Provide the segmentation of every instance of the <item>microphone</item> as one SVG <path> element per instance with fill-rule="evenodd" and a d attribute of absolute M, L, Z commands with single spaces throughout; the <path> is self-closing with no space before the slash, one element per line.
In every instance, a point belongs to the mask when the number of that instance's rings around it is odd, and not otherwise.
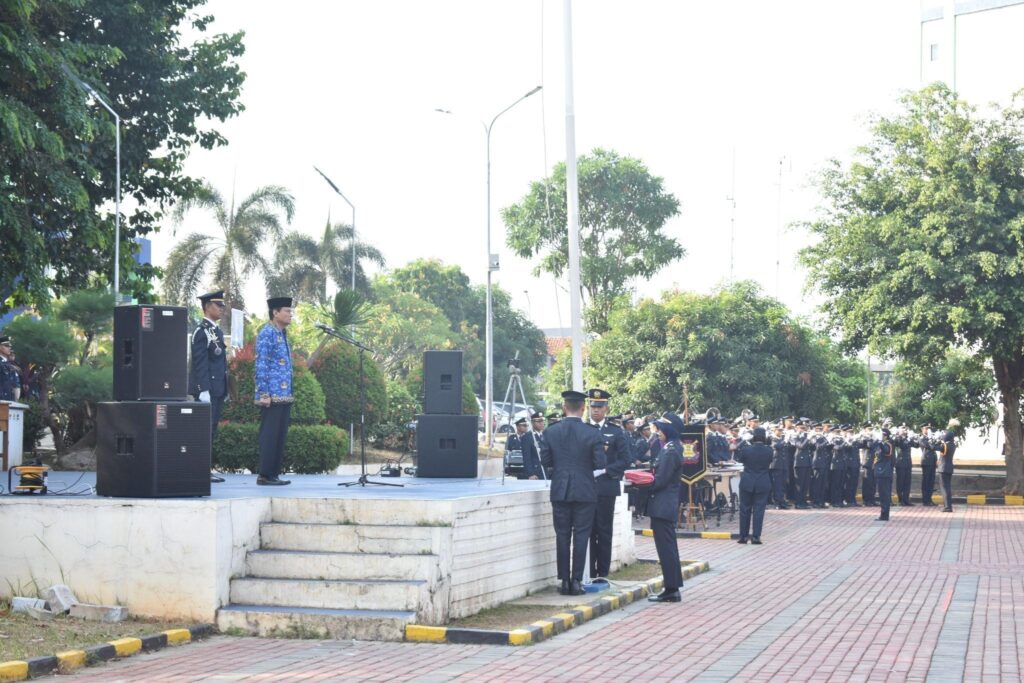
<path fill-rule="evenodd" d="M 333 333 L 337 331 L 333 328 L 326 325 L 322 323 L 315 323 L 315 327 L 323 331 Z"/>

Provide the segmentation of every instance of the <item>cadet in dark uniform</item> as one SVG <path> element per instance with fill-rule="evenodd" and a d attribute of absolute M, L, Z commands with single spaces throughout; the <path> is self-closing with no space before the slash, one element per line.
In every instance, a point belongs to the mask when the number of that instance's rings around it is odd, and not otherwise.
<path fill-rule="evenodd" d="M 744 465 L 739 484 L 740 496 L 740 510 L 739 543 L 746 544 L 749 540 L 754 544 L 762 544 L 761 537 L 766 506 L 770 490 L 769 468 L 773 460 L 773 450 L 765 444 L 766 437 L 764 428 L 758 427 L 753 430 L 753 435 L 749 446 L 737 451 L 736 459 Z M 752 537 L 748 536 L 751 531 L 751 517 L 753 517 Z"/>
<path fill-rule="evenodd" d="M 517 453 L 522 457 L 522 438 L 526 433 L 528 429 L 527 419 L 523 417 L 514 422 L 515 431 L 507 435 L 505 446 L 505 460 L 507 473 L 514 473 L 517 479 L 526 479 L 523 469 L 519 468 L 512 470 L 510 466 L 513 464 L 510 459 L 510 453 Z"/>
<path fill-rule="evenodd" d="M 882 441 L 876 443 L 873 450 L 875 458 L 874 467 L 874 475 L 881 511 L 878 521 L 888 521 L 891 507 L 893 475 L 894 445 L 890 440 L 890 433 L 889 429 L 882 429 Z"/>
<path fill-rule="evenodd" d="M 255 384 L 255 403 L 261 407 L 261 421 L 259 434 L 260 470 L 256 481 L 257 485 L 286 485 L 291 482 L 279 478 L 283 460 L 293 401 L 291 352 L 286 330 L 291 321 L 293 301 L 290 297 L 276 297 L 267 300 L 270 322 L 260 329 L 256 339 Z"/>
<path fill-rule="evenodd" d="M 787 456 L 789 445 L 784 437 L 782 427 L 776 427 L 772 447 L 773 454 L 769 468 L 769 474 L 772 486 L 772 498 L 778 510 L 790 509 L 785 500 L 785 494 L 788 484 L 789 466 Z"/>
<path fill-rule="evenodd" d="M 540 444 L 543 439 L 543 432 L 545 428 L 545 419 L 542 413 L 536 412 L 531 415 L 531 429 L 521 439 L 525 479 L 537 479 L 546 478 L 540 463 Z"/>
<path fill-rule="evenodd" d="M 901 506 L 912 506 L 910 499 L 910 493 L 912 466 L 911 450 L 914 444 L 905 428 L 901 427 L 893 441 L 896 451 L 894 466 L 896 480 L 895 487 L 897 497 Z"/>
<path fill-rule="evenodd" d="M 825 509 L 828 491 L 828 480 L 831 464 L 833 447 L 828 432 L 827 423 L 822 423 L 822 431 L 818 433 L 814 441 L 814 453 L 812 463 L 813 472 L 812 477 L 812 507 Z"/>
<path fill-rule="evenodd" d="M 832 508 L 839 508 L 845 506 L 843 497 L 845 492 L 844 483 L 846 472 L 846 460 L 845 441 L 840 431 L 846 426 L 839 425 L 831 437 L 832 453 L 829 475 L 829 502 Z"/>
<path fill-rule="evenodd" d="M 874 441 L 869 433 L 863 433 L 856 443 L 857 447 L 865 451 L 865 460 L 863 464 L 865 475 L 862 484 L 862 498 L 864 506 L 878 506 L 876 499 L 876 485 L 874 467 Z M 872 426 L 867 422 L 862 425 L 863 429 L 868 429 Z"/>
<path fill-rule="evenodd" d="M 798 427 L 798 431 L 794 438 L 795 454 L 794 468 L 796 475 L 796 483 L 795 500 L 797 509 L 809 509 L 807 498 L 810 480 L 810 473 L 812 462 L 812 450 L 814 446 L 808 433 L 806 424 L 801 423 Z"/>
<path fill-rule="evenodd" d="M 564 595 L 582 595 L 584 591 L 581 585 L 597 500 L 595 473 L 604 469 L 606 464 L 604 440 L 598 430 L 581 422 L 586 394 L 574 391 L 562 392 L 565 417 L 556 424 L 548 427 L 541 443 L 541 461 L 551 482 L 550 495 L 556 540 L 557 575 L 561 582 L 560 593 Z"/>
<path fill-rule="evenodd" d="M 562 416 L 558 412 L 547 415 L 547 423 L 548 427 L 553 425 L 560 421 Z"/>
<path fill-rule="evenodd" d="M 651 429 L 650 425 L 643 421 L 638 427 L 635 433 L 634 446 L 634 455 L 638 465 L 645 464 L 650 462 L 650 446 L 649 442 Z"/>
<path fill-rule="evenodd" d="M 847 424 L 845 432 L 845 459 L 846 474 L 844 478 L 844 501 L 847 507 L 860 507 L 856 499 L 860 481 L 860 456 L 858 443 L 853 434 L 853 425 Z"/>
<path fill-rule="evenodd" d="M 199 297 L 204 317 L 193 333 L 191 339 L 191 368 L 189 393 L 198 401 L 211 404 L 211 443 L 215 441 L 219 423 L 228 391 L 227 351 L 223 333 L 218 323 L 222 319 L 225 307 L 223 290 L 204 294 Z M 222 477 L 210 476 L 214 482 L 223 482 Z"/>
<path fill-rule="evenodd" d="M 664 588 L 662 594 L 649 596 L 648 600 L 654 602 L 681 602 L 679 590 L 683 584 L 675 527 L 679 511 L 682 468 L 682 448 L 679 439 L 682 420 L 671 414 L 667 414 L 676 419 L 662 418 L 654 423 L 662 444 L 655 462 L 655 479 L 650 488 L 650 498 L 647 506 L 657 552 L 662 571 Z"/>
<path fill-rule="evenodd" d="M 930 425 L 923 425 L 920 430 L 919 443 L 921 450 L 921 459 L 920 463 L 921 469 L 922 502 L 923 506 L 935 506 L 932 497 L 934 492 L 935 476 L 938 462 L 936 452 L 929 434 Z"/>
<path fill-rule="evenodd" d="M 959 426 L 959 421 L 954 418 L 950 420 L 948 428 L 940 433 L 937 446 L 938 464 L 937 470 L 941 478 L 941 491 L 943 499 L 943 512 L 952 512 L 952 479 L 954 468 L 953 459 L 956 448 L 955 436 L 953 429 Z"/>
<path fill-rule="evenodd" d="M 21 389 L 21 375 L 17 368 L 11 360 L 13 353 L 13 347 L 9 336 L 0 336 L 0 400 L 13 401 L 19 400 Z"/>
<path fill-rule="evenodd" d="M 622 429 L 612 424 L 606 419 L 608 404 L 611 394 L 601 389 L 589 389 L 587 395 L 589 400 L 590 424 L 598 430 L 606 446 L 606 471 L 596 476 L 597 502 L 591 538 L 590 548 L 591 578 L 607 577 L 610 571 L 615 505 L 617 497 L 621 495 L 621 481 L 624 473 L 631 463 L 630 455 Z"/>

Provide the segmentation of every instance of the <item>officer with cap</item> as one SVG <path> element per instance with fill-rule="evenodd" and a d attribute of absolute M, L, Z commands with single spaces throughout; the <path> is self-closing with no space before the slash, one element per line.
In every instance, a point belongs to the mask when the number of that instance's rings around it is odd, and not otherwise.
<path fill-rule="evenodd" d="M 846 474 L 844 478 L 844 501 L 847 507 L 860 507 L 856 499 L 860 478 L 860 456 L 856 438 L 853 433 L 853 425 L 847 424 L 844 431 L 845 443 L 845 459 Z"/>
<path fill-rule="evenodd" d="M 809 491 L 812 456 L 814 445 L 807 431 L 808 423 L 801 423 L 798 427 L 798 432 L 794 439 L 794 444 L 796 448 L 794 467 L 796 480 L 795 505 L 796 509 L 809 509 L 807 500 Z"/>
<path fill-rule="evenodd" d="M 523 453 L 523 439 L 528 430 L 528 423 L 527 418 L 523 417 L 516 420 L 514 424 L 515 428 L 514 432 L 509 434 L 506 440 L 505 447 L 505 460 L 507 473 L 512 474 L 514 473 L 517 479 L 525 479 L 529 478 L 525 474 L 525 468 L 521 469 L 510 470 L 510 464 L 509 454 L 513 452 L 518 452 L 522 457 Z"/>
<path fill-rule="evenodd" d="M 785 500 L 785 493 L 788 483 L 789 466 L 787 459 L 787 452 L 789 445 L 784 437 L 782 427 L 778 426 L 775 430 L 775 434 L 772 443 L 772 456 L 769 467 L 769 475 L 774 503 L 779 510 L 790 509 Z"/>
<path fill-rule="evenodd" d="M 256 339 L 255 384 L 255 403 L 260 406 L 261 420 L 259 435 L 260 467 L 256 485 L 286 485 L 291 482 L 279 478 L 282 466 L 293 401 L 291 352 L 286 330 L 291 321 L 293 301 L 291 297 L 275 297 L 267 300 L 270 322 L 260 329 Z"/>
<path fill-rule="evenodd" d="M 16 401 L 20 398 L 21 388 L 21 376 L 18 369 L 11 360 L 13 353 L 13 347 L 9 336 L 0 336 L 0 400 Z"/>
<path fill-rule="evenodd" d="M 191 339 L 191 357 L 192 361 L 189 393 L 198 401 L 211 404 L 211 442 L 215 440 L 221 415 L 228 391 L 228 375 L 226 347 L 223 333 L 218 323 L 223 317 L 225 306 L 223 290 L 204 294 L 199 297 L 204 317 L 193 333 Z M 215 481 L 224 481 L 219 477 L 210 477 Z"/>
<path fill-rule="evenodd" d="M 896 451 L 894 463 L 896 482 L 895 486 L 897 498 L 901 506 L 914 506 L 910 499 L 912 466 L 912 448 L 915 442 L 908 433 L 906 427 L 902 426 L 897 431 L 893 441 Z"/>
<path fill-rule="evenodd" d="M 540 444 L 543 439 L 543 434 L 545 427 L 545 419 L 543 414 L 536 412 L 531 415 L 530 428 L 521 438 L 521 444 L 523 455 L 524 474 L 526 479 L 537 479 L 546 478 L 540 463 Z"/>
<path fill-rule="evenodd" d="M 555 412 L 547 415 L 546 417 L 547 421 L 549 427 L 555 424 L 560 421 L 562 417 L 559 413 Z"/>
<path fill-rule="evenodd" d="M 894 457 L 895 445 L 890 439 L 890 429 L 882 429 L 882 440 L 875 443 L 873 450 L 875 458 L 874 465 L 874 475 L 881 512 L 878 521 L 888 521 L 890 513 L 894 467 Z"/>
<path fill-rule="evenodd" d="M 874 451 L 875 442 L 868 430 L 872 427 L 870 422 L 864 422 L 862 426 L 862 433 L 855 443 L 856 447 L 864 451 L 864 461 L 862 466 L 865 472 L 862 484 L 862 498 L 864 506 L 878 506 L 876 499 L 876 483 L 874 467 L 875 449 Z"/>
<path fill-rule="evenodd" d="M 606 465 L 604 472 L 596 476 L 597 502 L 591 539 L 590 551 L 591 577 L 608 577 L 610 569 L 616 498 L 621 494 L 621 482 L 624 472 L 631 465 L 630 453 L 622 429 L 607 420 L 608 401 L 611 397 L 610 393 L 602 389 L 594 388 L 587 391 L 590 417 L 589 423 L 598 430 L 606 446 Z"/>
<path fill-rule="evenodd" d="M 582 421 L 586 395 L 576 391 L 562 392 L 564 418 L 548 427 L 540 444 L 541 462 L 551 482 L 550 490 L 553 524 L 556 536 L 556 553 L 557 569 L 561 595 L 581 595 L 585 592 L 581 586 L 598 496 L 595 476 L 604 472 L 606 463 L 605 444 L 601 433 Z"/>
<path fill-rule="evenodd" d="M 943 505 L 942 512 L 952 512 L 952 478 L 954 470 L 953 458 L 957 447 L 954 430 L 959 428 L 961 422 L 953 417 L 949 422 L 947 428 L 939 434 L 937 446 L 938 464 L 937 470 L 940 476 Z"/>
<path fill-rule="evenodd" d="M 938 461 L 934 444 L 930 436 L 930 425 L 923 425 L 920 430 L 921 434 L 919 440 L 921 451 L 920 465 L 921 469 L 922 502 L 923 506 L 936 506 L 932 499 L 935 486 L 935 478 Z"/>

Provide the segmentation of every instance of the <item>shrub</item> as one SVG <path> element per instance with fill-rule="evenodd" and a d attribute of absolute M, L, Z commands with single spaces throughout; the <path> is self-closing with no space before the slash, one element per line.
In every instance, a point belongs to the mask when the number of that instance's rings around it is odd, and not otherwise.
<path fill-rule="evenodd" d="M 368 437 L 376 446 L 391 450 L 404 450 L 406 445 L 406 438 L 407 434 L 406 425 L 415 419 L 416 415 L 421 412 L 421 406 L 409 391 L 405 384 L 400 381 L 390 380 L 387 384 L 387 409 L 384 419 L 378 424 L 368 429 Z"/>
<path fill-rule="evenodd" d="M 338 425 L 358 424 L 360 416 L 359 359 L 357 350 L 350 345 L 339 342 L 332 342 L 324 347 L 310 368 L 319 381 L 326 399 L 326 414 L 328 422 Z M 387 395 L 384 377 L 374 360 L 367 354 L 364 361 L 366 398 L 366 423 L 368 427 L 379 423 L 387 411 Z"/>
<path fill-rule="evenodd" d="M 254 371 L 255 357 L 253 345 L 251 344 L 239 350 L 229 364 L 229 372 L 231 379 L 231 400 L 225 405 L 223 419 L 232 422 L 259 422 L 260 418 L 259 407 L 254 403 L 255 387 Z M 326 420 L 324 392 L 316 378 L 308 368 L 303 360 L 293 356 L 293 391 L 295 403 L 292 409 L 292 423 L 297 424 L 321 424 Z"/>
<path fill-rule="evenodd" d="M 48 427 L 44 417 L 38 400 L 33 399 L 21 401 L 29 406 L 25 411 L 24 415 L 23 434 L 23 448 L 24 452 L 35 452 L 38 442 L 44 437 Z"/>
<path fill-rule="evenodd" d="M 348 435 L 344 430 L 328 425 L 312 425 L 292 424 L 288 432 L 283 467 L 284 471 L 306 474 L 330 472 L 336 469 L 348 451 Z M 257 473 L 259 465 L 258 435 L 260 425 L 252 423 L 224 423 L 219 428 L 213 451 L 214 465 L 219 469 L 229 471 L 240 471 L 246 469 Z"/>

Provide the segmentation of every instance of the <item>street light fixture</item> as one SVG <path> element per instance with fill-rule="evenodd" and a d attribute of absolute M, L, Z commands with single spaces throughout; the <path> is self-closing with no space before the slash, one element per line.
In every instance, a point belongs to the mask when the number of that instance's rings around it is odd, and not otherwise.
<path fill-rule="evenodd" d="M 486 317 L 485 328 L 485 418 L 486 442 L 489 449 L 493 446 L 492 416 L 493 412 L 493 323 L 492 300 L 492 273 L 499 269 L 498 255 L 491 253 L 491 133 L 497 119 L 524 100 L 540 91 L 543 87 L 539 85 L 520 97 L 495 115 L 489 124 L 483 123 L 486 135 L 487 155 L 487 217 L 486 221 L 487 241 Z M 451 115 L 451 111 L 438 108 L 434 111 Z"/>
<path fill-rule="evenodd" d="M 98 94 L 94 88 L 77 77 L 66 64 L 61 64 L 62 68 L 76 85 L 102 105 L 115 119 L 116 176 L 115 189 L 115 231 L 113 289 L 115 305 L 119 303 L 120 219 L 121 177 L 120 130 L 120 117 L 104 99 Z"/>

